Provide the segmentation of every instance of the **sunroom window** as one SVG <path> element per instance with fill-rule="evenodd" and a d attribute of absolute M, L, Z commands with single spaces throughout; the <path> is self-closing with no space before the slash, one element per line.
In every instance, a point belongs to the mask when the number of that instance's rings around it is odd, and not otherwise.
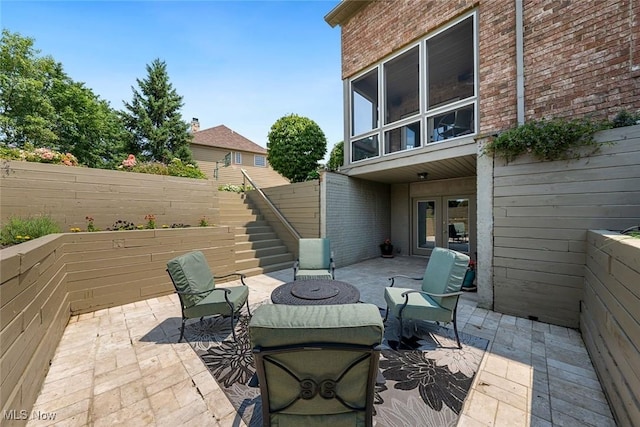
<path fill-rule="evenodd" d="M 420 121 L 413 123 L 390 130 L 385 132 L 384 140 L 385 142 L 385 154 L 387 154 L 399 151 L 420 147 L 421 143 Z"/>
<path fill-rule="evenodd" d="M 350 87 L 349 111 L 351 160 L 353 162 L 423 147 L 427 144 L 477 133 L 476 113 L 477 107 L 477 45 L 475 25 L 476 13 L 472 12 L 466 17 L 410 46 L 405 50 L 351 80 Z"/>
<path fill-rule="evenodd" d="M 385 124 L 393 123 L 404 118 L 418 114 L 420 110 L 419 105 L 419 46 L 415 47 L 384 64 L 385 90 Z"/>
<path fill-rule="evenodd" d="M 368 158 L 377 157 L 379 154 L 379 150 L 378 135 L 376 134 L 371 136 L 356 140 L 352 142 L 352 160 L 354 161 L 363 160 Z"/>
<path fill-rule="evenodd" d="M 352 107 L 352 131 L 351 136 L 359 135 L 370 131 L 378 127 L 378 80 L 377 69 L 375 69 L 352 82 L 352 95 L 351 99 Z"/>

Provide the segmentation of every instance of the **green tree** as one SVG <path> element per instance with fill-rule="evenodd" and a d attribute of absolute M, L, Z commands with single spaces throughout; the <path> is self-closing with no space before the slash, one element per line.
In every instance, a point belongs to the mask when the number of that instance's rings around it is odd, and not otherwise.
<path fill-rule="evenodd" d="M 4 29 L 0 41 L 0 137 L 5 144 L 10 144 L 22 147 L 25 143 L 30 142 L 37 146 L 50 145 L 56 143 L 58 138 L 53 129 L 53 124 L 55 120 L 55 110 L 48 95 L 54 76 L 59 70 L 58 64 L 50 57 L 37 57 L 38 51 L 33 48 L 34 40 L 9 31 Z"/>
<path fill-rule="evenodd" d="M 343 141 L 336 143 L 330 153 L 330 156 L 327 165 L 327 169 L 330 171 L 337 171 L 344 163 L 344 142 Z"/>
<path fill-rule="evenodd" d="M 65 74 L 62 64 L 56 62 L 50 57 L 38 57 L 39 51 L 35 50 L 33 39 L 3 30 L 0 45 L 0 141 L 5 144 L 23 147 L 28 143 L 36 147 L 45 147 L 73 154 L 80 163 L 92 167 L 111 168 L 116 161 L 124 155 L 123 142 L 125 137 L 124 128 L 116 112 L 82 83 L 75 82 Z"/>
<path fill-rule="evenodd" d="M 267 158 L 273 169 L 293 182 L 300 182 L 317 177 L 317 171 L 319 167 L 319 160 L 323 159 L 326 152 L 326 138 L 320 127 L 311 119 L 293 114 L 278 119 L 272 126 L 268 135 Z"/>
<path fill-rule="evenodd" d="M 183 120 L 180 111 L 183 105 L 182 98 L 173 87 L 169 80 L 166 63 L 156 58 L 151 64 L 146 66 L 148 75 L 146 79 L 136 79 L 140 91 L 132 87 L 133 97 L 131 103 L 125 103 L 126 111 L 121 113 L 125 126 L 129 133 L 129 138 L 127 147 L 129 151 L 144 160 L 157 161 L 167 164 L 172 158 L 178 158 L 184 162 L 192 162 L 192 154 L 189 146 L 192 136 L 188 131 L 190 125 Z"/>

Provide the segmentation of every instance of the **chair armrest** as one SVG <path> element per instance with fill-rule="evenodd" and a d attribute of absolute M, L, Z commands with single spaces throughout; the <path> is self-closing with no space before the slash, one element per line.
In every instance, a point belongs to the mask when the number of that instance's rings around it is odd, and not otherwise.
<path fill-rule="evenodd" d="M 463 294 L 463 292 L 456 292 L 443 294 L 439 294 L 422 291 L 416 290 L 409 290 L 402 293 L 401 296 L 405 296 L 405 298 L 407 294 L 414 293 L 418 293 L 430 296 L 439 297 L 449 297 L 458 296 Z"/>
<path fill-rule="evenodd" d="M 213 291 L 211 290 L 204 291 L 198 292 L 190 292 L 174 290 L 175 292 L 176 293 L 182 295 L 196 295 L 207 294 Z"/>
<path fill-rule="evenodd" d="M 417 277 L 417 278 L 404 275 L 397 275 L 389 278 L 387 279 L 391 281 L 391 283 L 390 287 L 393 287 L 395 283 L 395 278 L 402 278 L 414 280 L 422 280 L 422 277 Z"/>
<path fill-rule="evenodd" d="M 240 276 L 240 278 L 242 285 L 247 286 L 244 280 L 246 277 L 246 275 L 242 273 L 234 273 L 236 272 L 225 275 L 219 276 L 214 276 L 214 279 L 218 279 L 225 278 L 233 276 Z"/>

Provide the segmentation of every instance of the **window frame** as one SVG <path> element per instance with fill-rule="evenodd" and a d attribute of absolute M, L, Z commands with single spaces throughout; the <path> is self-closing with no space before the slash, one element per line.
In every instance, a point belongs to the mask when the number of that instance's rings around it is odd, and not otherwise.
<path fill-rule="evenodd" d="M 240 152 L 234 152 L 234 164 L 237 164 L 242 165 L 242 153 Z"/>
<path fill-rule="evenodd" d="M 254 166 L 259 167 L 266 167 L 266 156 L 257 154 L 254 154 Z M 261 160 L 262 158 L 262 162 L 261 164 L 257 161 L 259 157 Z"/>
<path fill-rule="evenodd" d="M 479 101 L 478 74 L 479 39 L 478 34 L 478 10 L 472 10 L 423 37 L 362 71 L 348 80 L 348 106 L 346 110 L 348 127 L 347 132 L 350 150 L 349 159 L 350 163 L 354 164 L 373 159 L 396 155 L 412 150 L 420 149 L 449 140 L 477 135 L 479 129 L 478 116 Z M 471 18 L 473 51 L 473 94 L 466 98 L 444 103 L 429 110 L 428 97 L 429 80 L 428 69 L 427 44 L 429 40 L 453 28 Z M 418 46 L 419 82 L 418 86 L 419 106 L 418 112 L 390 123 L 386 123 L 387 109 L 387 100 L 385 66 Z M 353 83 L 364 77 L 375 69 L 377 73 L 378 97 L 376 128 L 354 135 L 354 92 Z M 471 132 L 466 134 L 439 140 L 433 140 L 434 128 L 434 118 L 472 105 Z M 385 138 L 388 132 L 416 123 L 420 126 L 420 139 L 413 148 L 406 148 L 387 153 L 386 148 L 388 144 Z M 377 135 L 378 152 L 375 156 L 354 160 L 354 143 Z"/>

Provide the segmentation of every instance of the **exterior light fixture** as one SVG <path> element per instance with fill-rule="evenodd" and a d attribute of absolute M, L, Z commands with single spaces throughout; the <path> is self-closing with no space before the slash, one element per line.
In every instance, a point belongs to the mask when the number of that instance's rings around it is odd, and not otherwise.
<path fill-rule="evenodd" d="M 428 172 L 421 172 L 416 175 L 422 180 L 426 180 L 428 176 Z"/>

